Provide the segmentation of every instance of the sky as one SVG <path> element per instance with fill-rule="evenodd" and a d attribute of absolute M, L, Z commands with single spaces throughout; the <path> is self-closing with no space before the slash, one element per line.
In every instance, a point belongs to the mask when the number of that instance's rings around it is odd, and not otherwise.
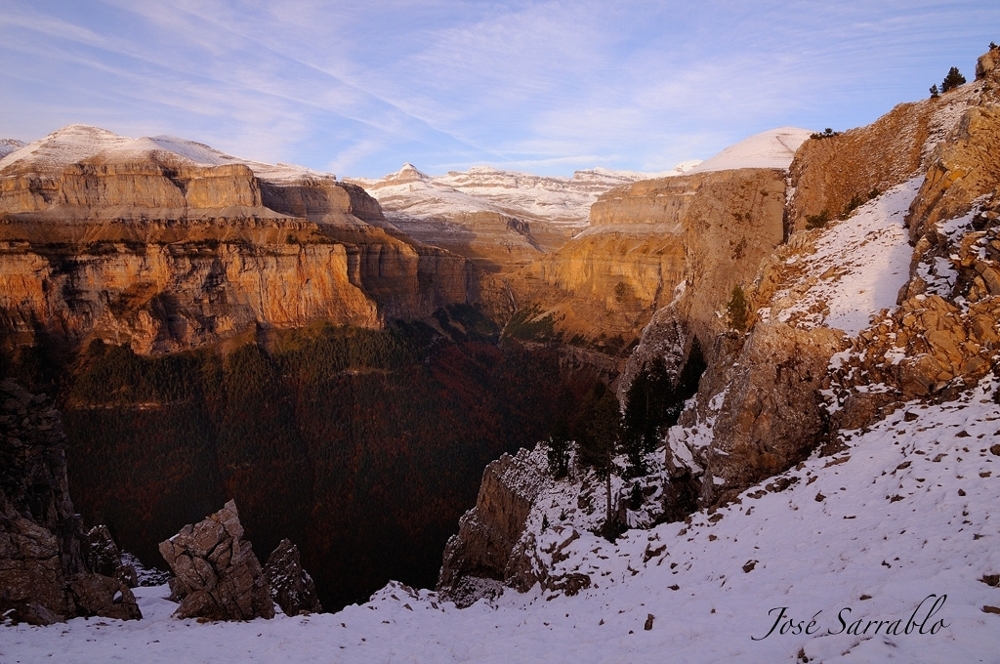
<path fill-rule="evenodd" d="M 1000 39 L 1000 5 L 995 0 L 928 2 L 919 0 L 845 1 L 626 1 L 343 0 L 0 0 L 0 137 L 32 141 L 68 124 L 84 122 L 130 137 L 169 135 L 198 141 L 243 158 L 297 164 L 347 177 L 381 177 L 408 162 L 433 175 L 481 164 L 540 174 L 570 176 L 574 170 L 597 167 L 658 173 L 688 159 L 704 159 L 750 135 L 780 126 L 841 130 L 870 123 L 900 102 L 921 99 L 955 65 L 972 81 L 976 58 Z"/>

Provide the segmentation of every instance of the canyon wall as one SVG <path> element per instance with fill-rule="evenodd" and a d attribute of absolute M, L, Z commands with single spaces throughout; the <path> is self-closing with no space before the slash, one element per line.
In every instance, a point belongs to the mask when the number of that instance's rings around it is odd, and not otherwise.
<path fill-rule="evenodd" d="M 804 143 L 790 170 L 793 193 L 786 213 L 793 236 L 765 262 L 748 292 L 751 327 L 746 335 L 729 332 L 717 340 L 727 361 L 711 364 L 703 379 L 696 406 L 686 411 L 667 441 L 668 463 L 697 468 L 703 505 L 728 501 L 740 491 L 797 463 L 817 448 L 836 450 L 844 430 L 868 426 L 913 398 L 941 399 L 975 382 L 994 367 L 998 334 L 996 233 L 998 173 L 994 147 L 1000 131 L 995 115 L 997 72 L 981 62 L 980 79 L 932 99 L 901 105 L 871 125 Z"/>
<path fill-rule="evenodd" d="M 129 342 L 141 353 L 160 353 L 193 348 L 261 327 L 299 327 L 318 320 L 376 329 L 390 318 L 421 318 L 450 303 L 466 303 L 475 292 L 468 261 L 447 251 L 417 243 L 389 226 L 378 204 L 358 186 L 338 182 L 334 177 L 280 172 L 280 167 L 242 163 L 198 163 L 180 153 L 137 147 L 108 132 L 75 125 L 8 156 L 0 164 L 0 251 L 5 269 L 0 274 L 0 321 L 6 350 L 33 343 L 39 334 L 77 346 L 91 336 L 113 343 Z"/>
<path fill-rule="evenodd" d="M 723 326 L 718 319 L 735 286 L 748 286 L 763 260 L 782 242 L 785 187 L 784 172 L 778 169 L 739 169 L 642 181 L 606 192 L 591 208 L 591 227 L 554 252 L 540 258 L 524 269 L 512 283 L 521 301 L 538 306 L 538 317 L 552 316 L 556 329 L 569 337 L 620 336 L 625 344 L 636 341 L 654 312 L 677 300 L 697 336 L 713 337 Z M 692 296 L 681 299 L 678 293 L 692 288 Z"/>

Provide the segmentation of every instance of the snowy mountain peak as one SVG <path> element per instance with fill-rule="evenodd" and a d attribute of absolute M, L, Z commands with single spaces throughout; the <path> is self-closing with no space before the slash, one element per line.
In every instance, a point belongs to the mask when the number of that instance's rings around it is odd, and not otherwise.
<path fill-rule="evenodd" d="M 790 166 L 796 150 L 808 139 L 812 132 L 806 129 L 791 127 L 781 127 L 756 134 L 725 149 L 709 159 L 686 171 L 690 173 L 696 173 L 747 168 L 763 168 L 786 169 Z"/>
<path fill-rule="evenodd" d="M 384 179 L 386 183 L 397 184 L 403 184 L 417 182 L 425 182 L 431 179 L 428 175 L 416 168 L 413 164 L 406 162 L 398 172 L 387 175 Z"/>
<path fill-rule="evenodd" d="M 72 124 L 55 131 L 40 139 L 11 152 L 0 160 L 0 170 L 4 170 L 16 163 L 20 169 L 35 171 L 42 174 L 56 174 L 69 164 L 85 159 L 106 149 L 124 144 L 130 140 L 106 130 L 82 124 Z"/>
<path fill-rule="evenodd" d="M 24 146 L 24 142 L 14 139 L 0 139 L 0 159 L 20 148 Z"/>
<path fill-rule="evenodd" d="M 20 171 L 33 171 L 41 174 L 56 175 L 69 165 L 89 159 L 97 158 L 103 161 L 117 162 L 135 160 L 147 160 L 153 157 L 207 167 L 228 164 L 246 164 L 259 177 L 274 181 L 290 181 L 306 178 L 336 178 L 332 174 L 313 171 L 304 167 L 281 164 L 275 165 L 238 158 L 201 143 L 167 135 L 134 139 L 121 136 L 104 129 L 82 124 L 71 124 L 27 145 L 21 144 L 15 149 L 4 152 L 0 147 L 0 171 L 15 168 Z"/>

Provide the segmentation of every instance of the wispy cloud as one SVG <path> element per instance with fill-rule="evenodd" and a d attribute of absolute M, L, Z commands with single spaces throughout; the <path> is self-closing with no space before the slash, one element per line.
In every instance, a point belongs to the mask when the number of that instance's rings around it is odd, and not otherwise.
<path fill-rule="evenodd" d="M 431 173 L 478 163 L 527 166 L 559 175 L 594 165 L 660 171 L 685 158 L 704 157 L 752 133 L 780 125 L 847 127 L 871 121 L 897 102 L 920 96 L 954 64 L 971 74 L 972 59 L 985 49 L 1000 18 L 996 3 L 908 1 L 817 3 L 806 0 L 749 4 L 732 0 L 704 0 L 698 3 L 655 2 L 419 0 L 415 1 L 227 0 L 113 0 L 49 3 L 8 0 L 0 17 L 0 87 L 6 91 L 0 133 L 30 140 L 69 122 L 91 122 L 121 132 L 168 133 L 193 138 L 248 157 L 334 169 L 341 175 L 381 175 L 410 160 Z"/>

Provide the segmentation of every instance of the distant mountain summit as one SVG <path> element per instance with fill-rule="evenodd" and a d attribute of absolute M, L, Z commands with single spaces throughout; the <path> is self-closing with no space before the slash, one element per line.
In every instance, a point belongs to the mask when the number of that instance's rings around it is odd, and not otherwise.
<path fill-rule="evenodd" d="M 11 148 L 0 147 L 0 175 L 12 172 L 32 172 L 41 175 L 58 175 L 69 165 L 86 160 L 95 160 L 106 163 L 138 162 L 152 160 L 189 166 L 206 167 L 239 164 L 249 166 L 256 176 L 272 180 L 292 180 L 309 177 L 335 179 L 335 175 L 314 171 L 305 167 L 282 164 L 274 165 L 235 157 L 199 142 L 164 135 L 134 139 L 121 136 L 105 129 L 82 124 L 72 124 L 55 131 L 40 139 L 29 144 L 9 139 L 0 143 Z"/>
<path fill-rule="evenodd" d="M 0 159 L 1 159 L 12 152 L 24 146 L 25 142 L 14 139 L 0 139 Z"/>
<path fill-rule="evenodd" d="M 511 216 L 529 222 L 539 222 L 572 228 L 581 228 L 586 225 L 590 206 L 603 193 L 611 188 L 643 179 L 682 174 L 701 162 L 689 160 L 664 173 L 646 173 L 598 168 L 576 171 L 571 178 L 535 175 L 485 166 L 474 166 L 465 171 L 452 171 L 440 176 L 430 176 L 406 162 L 400 170 L 378 179 L 353 179 L 379 200 L 388 219 L 405 223 L 406 218 L 426 220 L 433 218 L 446 219 L 462 214 L 490 212 Z"/>
<path fill-rule="evenodd" d="M 655 174 L 597 168 L 575 172 L 571 178 L 535 175 L 485 166 L 474 166 L 465 171 L 452 171 L 440 176 L 429 176 L 408 162 L 398 171 L 376 180 L 362 179 L 354 180 L 379 201 L 387 220 L 407 234 L 423 242 L 444 248 L 476 261 L 488 272 L 507 271 L 521 266 L 541 255 L 557 248 L 588 225 L 591 205 L 605 192 L 641 179 L 681 174 L 699 162 L 684 162 L 670 171 Z"/>
<path fill-rule="evenodd" d="M 716 155 L 690 169 L 688 173 L 696 173 L 749 168 L 762 168 L 789 169 L 797 149 L 814 133 L 810 130 L 792 127 L 783 127 L 759 133 L 726 148 Z"/>

